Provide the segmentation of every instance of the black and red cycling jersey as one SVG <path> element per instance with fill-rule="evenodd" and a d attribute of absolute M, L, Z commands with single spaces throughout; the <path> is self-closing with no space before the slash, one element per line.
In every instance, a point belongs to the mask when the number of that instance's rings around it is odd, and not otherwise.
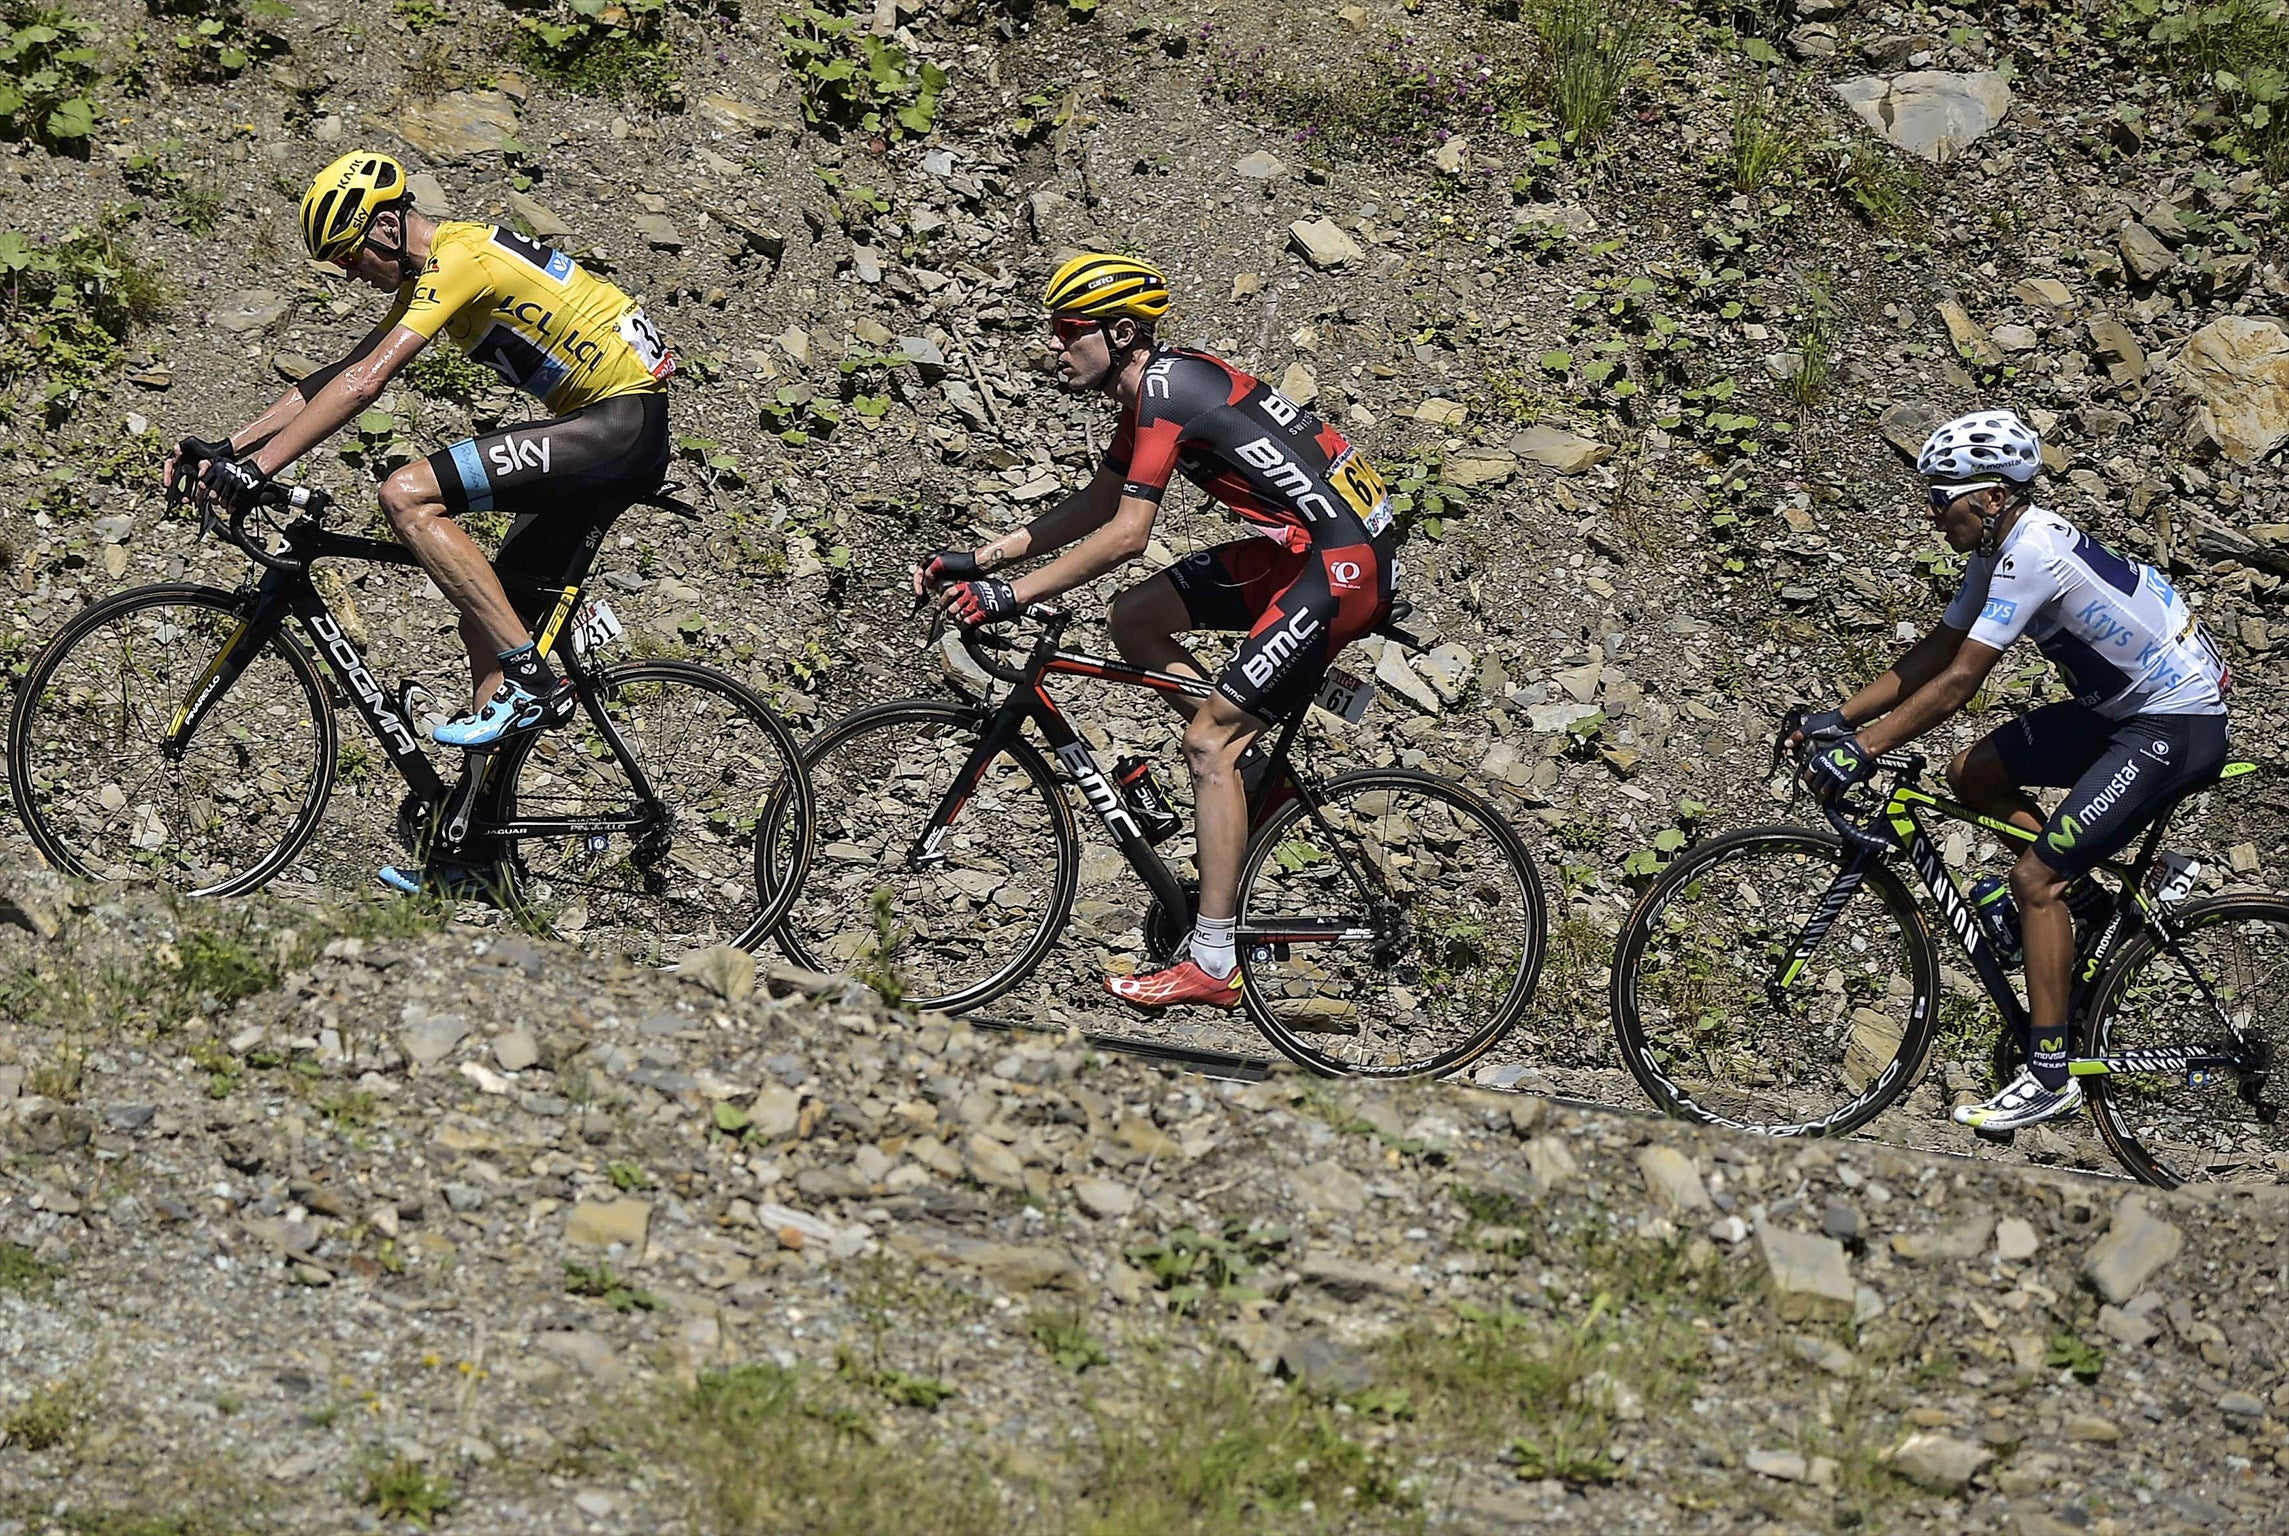
<path fill-rule="evenodd" d="M 1122 418 L 1104 462 L 1124 476 L 1123 494 L 1159 502 L 1177 471 L 1291 551 L 1365 544 L 1391 525 L 1384 483 L 1339 431 L 1262 381 L 1204 352 L 1166 347 L 1154 350 L 1137 399 Z"/>

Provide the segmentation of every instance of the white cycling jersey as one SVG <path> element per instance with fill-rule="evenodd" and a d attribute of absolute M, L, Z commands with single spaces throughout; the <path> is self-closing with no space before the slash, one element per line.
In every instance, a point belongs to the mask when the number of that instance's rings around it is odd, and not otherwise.
<path fill-rule="evenodd" d="M 1993 555 L 1974 554 L 1942 622 L 1984 645 L 2003 651 L 2024 634 L 2063 672 L 2079 703 L 2115 720 L 2143 714 L 2210 715 L 2226 713 L 2224 696 L 2231 686 L 2227 667 L 2183 599 L 2155 567 L 2125 559 L 2053 511 L 2029 506 Z"/>

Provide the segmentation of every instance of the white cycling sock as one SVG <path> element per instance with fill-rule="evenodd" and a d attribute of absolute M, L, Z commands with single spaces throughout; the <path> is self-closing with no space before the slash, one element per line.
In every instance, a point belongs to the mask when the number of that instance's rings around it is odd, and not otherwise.
<path fill-rule="evenodd" d="M 1198 916 L 1192 933 L 1189 956 L 1203 972 L 1218 979 L 1229 978 L 1237 969 L 1236 944 L 1237 917 L 1215 919 Z"/>

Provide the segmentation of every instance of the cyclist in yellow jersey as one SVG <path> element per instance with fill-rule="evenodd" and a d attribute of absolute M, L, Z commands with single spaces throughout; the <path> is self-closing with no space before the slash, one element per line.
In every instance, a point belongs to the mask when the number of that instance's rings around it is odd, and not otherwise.
<path fill-rule="evenodd" d="M 389 312 L 345 358 L 301 380 L 268 410 L 205 455 L 202 479 L 235 506 L 368 407 L 427 344 L 439 336 L 557 414 L 458 443 L 393 472 L 379 494 L 393 528 L 459 612 L 473 674 L 471 711 L 435 732 L 441 744 L 477 748 L 562 720 L 571 695 L 537 651 L 528 624 L 536 612 L 535 589 L 566 586 L 583 578 L 607 528 L 620 512 L 659 488 L 669 459 L 665 382 L 676 364 L 639 304 L 563 255 L 502 227 L 431 219 L 413 210 L 404 169 L 388 156 L 357 151 L 321 171 L 300 206 L 303 236 L 311 255 L 396 298 Z M 454 518 L 479 510 L 505 512 L 512 520 L 497 559 L 491 563 Z"/>

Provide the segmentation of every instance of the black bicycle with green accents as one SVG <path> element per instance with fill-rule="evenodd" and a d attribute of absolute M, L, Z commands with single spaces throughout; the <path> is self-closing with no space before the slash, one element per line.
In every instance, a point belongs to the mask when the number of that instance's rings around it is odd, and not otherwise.
<path fill-rule="evenodd" d="M 1907 876 L 1916 878 L 2006 1026 L 1994 1055 L 1999 1072 L 2026 1059 L 2030 1017 L 1983 925 L 1924 822 L 1927 816 L 1970 825 L 2015 851 L 2037 835 L 1921 787 L 1925 758 L 1898 751 L 1880 758 L 1880 780 L 1824 809 L 1831 828 L 1768 824 L 1720 836 L 1679 856 L 1639 900 L 1619 937 L 1610 994 L 1622 1057 L 1647 1094 L 1671 1115 L 1778 1136 L 1842 1136 L 1865 1125 L 1921 1082 L 1938 1032 L 1942 975 L 1936 942 Z M 2279 1114 L 2289 1083 L 2274 1079 L 2275 1046 L 2289 1027 L 2289 897 L 2237 892 L 2189 901 L 2190 867 L 2161 846 L 2179 798 L 2153 821 L 2132 857 L 2101 866 L 2113 906 L 2079 956 L 2069 1021 L 2083 1053 L 2072 1060 L 2102 1137 L 2127 1169 L 2148 1183 L 2289 1179 L 2289 1128 Z M 1793 712 L 1773 750 L 1776 770 L 1799 716 Z M 2249 775 L 2256 765 L 2232 762 L 2220 780 Z"/>

